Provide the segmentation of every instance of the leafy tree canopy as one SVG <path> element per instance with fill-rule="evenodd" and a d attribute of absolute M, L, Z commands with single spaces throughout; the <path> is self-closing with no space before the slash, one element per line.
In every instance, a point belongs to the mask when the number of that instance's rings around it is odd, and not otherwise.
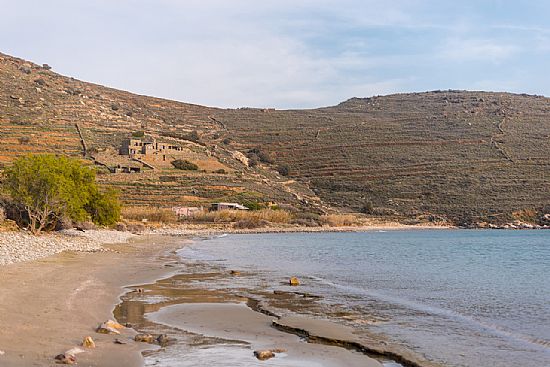
<path fill-rule="evenodd" d="M 95 182 L 95 171 L 91 168 L 85 166 L 77 159 L 49 154 L 42 154 L 38 155 L 28 155 L 15 160 L 12 166 L 6 168 L 4 186 L 14 202 L 22 208 L 27 216 L 29 228 L 36 235 L 43 230 L 52 229 L 61 218 L 68 218 L 74 221 L 83 221 L 89 218 L 98 219 L 98 214 L 88 212 L 92 207 L 97 209 L 98 205 L 96 201 L 105 201 L 105 194 L 101 194 Z M 105 203 L 98 206 L 106 207 Z M 119 207 L 117 219 L 120 213 Z"/>

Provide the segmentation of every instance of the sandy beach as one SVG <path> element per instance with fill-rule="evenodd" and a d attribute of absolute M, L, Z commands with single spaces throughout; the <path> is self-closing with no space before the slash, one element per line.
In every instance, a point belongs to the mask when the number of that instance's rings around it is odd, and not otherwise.
<path fill-rule="evenodd" d="M 145 345 L 130 342 L 124 345 L 113 344 L 115 336 L 98 334 L 94 330 L 101 322 L 113 318 L 112 312 L 126 286 L 130 284 L 150 282 L 170 274 L 171 269 L 162 266 L 171 252 L 182 245 L 182 239 L 150 236 L 142 236 L 129 243 L 105 246 L 106 251 L 84 252 L 65 251 L 42 259 L 0 266 L 0 277 L 2 284 L 0 291 L 0 324 L 3 330 L 0 334 L 0 366 L 44 366 L 55 365 L 54 356 L 78 346 L 86 336 L 91 336 L 96 342 L 96 348 L 77 355 L 79 365 L 90 366 L 139 366 L 143 363 L 140 352 Z M 133 337 L 134 331 L 126 328 L 118 338 L 127 339 Z"/>

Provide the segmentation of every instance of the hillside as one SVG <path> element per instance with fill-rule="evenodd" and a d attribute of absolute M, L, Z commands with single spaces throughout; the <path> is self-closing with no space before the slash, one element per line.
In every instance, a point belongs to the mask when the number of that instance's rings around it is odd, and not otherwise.
<path fill-rule="evenodd" d="M 80 81 L 59 75 L 46 68 L 0 53 L 0 162 L 6 164 L 19 155 L 29 152 L 56 152 L 84 156 L 102 166 L 112 165 L 124 140 L 140 131 L 161 141 L 183 147 L 181 155 L 198 164 L 200 171 L 178 171 L 166 163 L 133 174 L 105 172 L 99 176 L 103 183 L 121 188 L 124 201 L 133 205 L 206 205 L 213 201 L 271 200 L 317 211 L 360 211 L 366 206 L 373 214 L 413 218 L 425 216 L 449 218 L 459 224 L 486 220 L 496 222 L 510 220 L 512 212 L 528 209 L 539 209 L 550 201 L 550 98 L 504 93 L 453 91 L 401 94 L 363 99 L 353 98 L 336 106 L 309 110 L 237 109 L 218 109 L 141 96 Z M 262 155 L 273 158 L 252 167 L 243 163 L 242 155 L 255 148 Z M 289 177 L 278 175 L 276 168 L 288 166 Z"/>

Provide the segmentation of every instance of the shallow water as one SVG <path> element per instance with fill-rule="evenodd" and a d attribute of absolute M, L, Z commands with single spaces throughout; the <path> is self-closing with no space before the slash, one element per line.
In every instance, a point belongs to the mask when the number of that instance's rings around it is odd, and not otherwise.
<path fill-rule="evenodd" d="M 434 361 L 451 366 L 550 366 L 550 231 L 423 230 L 355 233 L 262 234 L 258 235 L 231 235 L 198 242 L 180 251 L 182 258 L 255 273 L 254 277 L 236 283 L 226 282 L 217 286 L 227 287 L 274 288 L 293 274 L 302 279 L 300 290 L 322 295 L 326 314 L 333 318 L 343 315 L 341 321 L 360 330 L 374 331 Z M 336 307 L 339 312 L 328 312 Z"/>

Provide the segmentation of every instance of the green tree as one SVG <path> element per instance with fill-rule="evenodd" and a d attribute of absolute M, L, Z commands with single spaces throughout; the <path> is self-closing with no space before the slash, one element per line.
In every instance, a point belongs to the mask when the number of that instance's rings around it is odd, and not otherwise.
<path fill-rule="evenodd" d="M 68 218 L 74 221 L 84 221 L 90 217 L 87 208 L 95 201 L 100 201 L 101 195 L 95 182 L 95 172 L 92 168 L 86 167 L 77 159 L 49 154 L 28 155 L 15 160 L 12 166 L 6 168 L 5 173 L 4 187 L 10 195 L 14 203 L 20 206 L 26 214 L 28 221 L 28 228 L 32 233 L 37 234 L 44 230 L 52 229 L 61 218 Z"/>
<path fill-rule="evenodd" d="M 195 164 L 187 160 L 178 159 L 171 162 L 171 163 L 176 169 L 185 170 L 198 170 L 198 166 Z"/>
<path fill-rule="evenodd" d="M 85 207 L 86 211 L 90 214 L 93 222 L 99 225 L 104 225 L 106 226 L 116 224 L 120 218 L 121 211 L 121 207 L 119 199 L 119 192 L 113 189 L 109 189 L 104 192 L 97 190 L 93 193 L 89 203 Z"/>

